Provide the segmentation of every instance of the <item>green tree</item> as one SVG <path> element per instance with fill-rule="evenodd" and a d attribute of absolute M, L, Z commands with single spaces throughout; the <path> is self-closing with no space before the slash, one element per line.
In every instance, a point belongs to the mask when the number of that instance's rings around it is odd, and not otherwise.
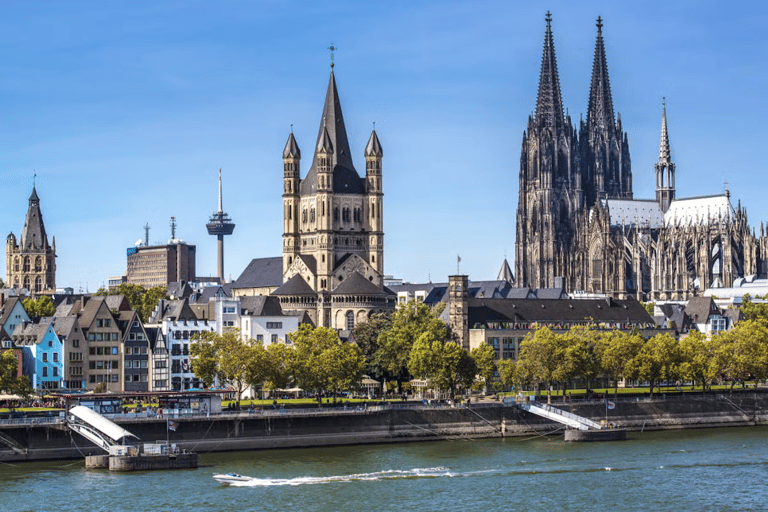
<path fill-rule="evenodd" d="M 551 404 L 551 392 L 553 385 L 557 382 L 562 382 L 573 373 L 574 359 L 567 354 L 567 340 L 565 336 L 554 333 L 547 327 L 541 327 L 525 336 L 522 344 L 518 361 L 518 368 L 532 377 L 534 383 L 545 383 L 547 388 L 547 401 Z"/>
<path fill-rule="evenodd" d="M 295 348 L 295 354 L 292 367 L 292 373 L 298 386 L 307 391 L 315 390 L 319 393 L 318 398 L 320 402 L 321 395 L 326 391 L 337 391 L 349 389 L 353 389 L 361 379 L 365 366 L 365 360 L 359 347 L 352 344 L 345 344 L 340 340 L 337 331 L 324 327 L 313 328 L 307 324 L 302 324 L 297 331 L 290 333 L 289 337 Z"/>
<path fill-rule="evenodd" d="M 196 375 L 208 386 L 212 385 L 216 377 L 221 383 L 232 387 L 236 394 L 238 405 L 242 394 L 248 386 L 249 366 L 254 355 L 253 343 L 241 340 L 238 329 L 230 329 L 221 334 L 209 331 L 201 331 L 195 334 L 190 349 L 192 368 Z"/>
<path fill-rule="evenodd" d="M 378 356 L 379 343 L 378 342 L 379 335 L 390 327 L 391 323 L 389 315 L 382 313 L 374 313 L 366 321 L 358 323 L 353 330 L 353 335 L 355 342 L 360 348 L 367 362 L 366 372 L 373 378 L 392 377 L 382 366 Z"/>
<path fill-rule="evenodd" d="M 44 294 L 36 299 L 28 298 L 23 300 L 22 304 L 28 315 L 33 318 L 50 317 L 54 315 L 56 310 L 52 298 Z"/>
<path fill-rule="evenodd" d="M 641 302 L 642 305 L 646 311 L 650 316 L 653 316 L 654 314 L 655 307 L 655 303 L 653 302 Z"/>
<path fill-rule="evenodd" d="M 599 339 L 600 366 L 605 373 L 614 384 L 614 397 L 617 396 L 619 379 L 634 377 L 632 362 L 639 353 L 644 344 L 644 340 L 640 334 L 628 334 L 618 330 L 615 330 L 610 332 L 602 334 Z"/>
<path fill-rule="evenodd" d="M 761 319 L 768 320 L 768 303 L 755 303 L 749 294 L 744 295 L 740 309 L 745 320 L 754 320 Z M 757 299 L 761 299 L 761 297 L 756 297 Z M 766 297 L 762 297 L 763 300 Z"/>
<path fill-rule="evenodd" d="M 633 368 L 633 372 L 639 378 L 649 382 L 651 397 L 654 388 L 662 380 L 670 381 L 679 378 L 681 358 L 680 348 L 677 340 L 669 334 L 657 334 L 645 342 L 637 355 L 630 364 Z"/>
<path fill-rule="evenodd" d="M 129 304 L 138 314 L 143 322 L 147 322 L 150 316 L 160 299 L 165 299 L 169 298 L 167 294 L 166 287 L 160 285 L 148 289 L 136 284 L 122 283 L 119 286 L 109 289 L 100 288 L 94 295 L 98 296 L 115 295 L 124 295 Z"/>
<path fill-rule="evenodd" d="M 296 352 L 292 346 L 280 343 L 272 343 L 266 347 L 265 351 L 264 368 L 264 389 L 272 391 L 278 389 L 287 389 L 292 380 L 292 370 L 294 363 Z"/>
<path fill-rule="evenodd" d="M 477 367 L 478 373 L 484 382 L 486 394 L 490 387 L 490 383 L 497 369 L 497 364 L 495 359 L 496 353 L 492 346 L 487 343 L 482 343 L 470 352 L 471 357 L 473 358 Z"/>
<path fill-rule="evenodd" d="M 520 376 L 517 370 L 517 362 L 510 359 L 502 359 L 497 362 L 497 364 L 500 380 L 503 386 L 508 389 L 513 388 L 521 388 L 529 382 Z"/>
<path fill-rule="evenodd" d="M 455 393 L 457 385 L 470 387 L 477 373 L 477 366 L 469 353 L 453 341 L 449 341 L 435 337 L 433 332 L 424 332 L 416 341 L 411 350 L 409 361 L 409 371 L 414 375 L 428 379 L 433 386 L 440 390 L 449 391 L 452 397 Z"/>
<path fill-rule="evenodd" d="M 15 353 L 11 350 L 6 350 L 1 352 L 0 353 L 0 392 L 4 392 L 14 394 L 19 379 L 18 374 L 18 370 L 19 362 Z"/>
<path fill-rule="evenodd" d="M 418 338 L 425 333 L 432 340 L 446 340 L 448 335 L 448 330 L 444 322 L 438 318 L 442 308 L 432 308 L 420 301 L 412 300 L 404 304 L 399 304 L 391 317 L 391 325 L 379 335 L 378 342 L 379 346 L 376 356 L 382 368 L 389 371 L 391 375 L 399 384 L 409 379 L 408 371 L 411 349 Z"/>
<path fill-rule="evenodd" d="M 747 320 L 737 323 L 732 330 L 722 332 L 712 338 L 716 345 L 715 352 L 717 362 L 724 377 L 732 382 L 732 386 L 737 382 L 744 383 L 751 378 L 758 380 L 765 379 L 768 374 L 768 321 L 759 318 L 754 320 Z"/>
<path fill-rule="evenodd" d="M 712 340 L 709 339 L 702 333 L 693 329 L 686 337 L 681 337 L 679 341 L 682 361 L 681 366 L 681 374 L 684 379 L 690 380 L 694 383 L 701 383 L 703 390 L 710 389 L 712 381 L 718 378 L 719 372 L 716 362 L 715 346 Z"/>

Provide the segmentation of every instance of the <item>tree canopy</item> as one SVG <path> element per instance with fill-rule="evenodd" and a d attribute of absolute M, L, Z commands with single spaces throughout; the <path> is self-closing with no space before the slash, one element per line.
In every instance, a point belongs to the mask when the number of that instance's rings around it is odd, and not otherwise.
<path fill-rule="evenodd" d="M 23 300 L 22 304 L 28 315 L 33 318 L 48 317 L 53 316 L 56 310 L 52 298 L 46 295 L 42 295 L 36 299 L 28 298 Z"/>
<path fill-rule="evenodd" d="M 170 298 L 167 294 L 166 287 L 160 285 L 148 289 L 136 284 L 121 283 L 118 287 L 108 289 L 100 288 L 94 295 L 100 296 L 109 295 L 124 295 L 129 304 L 139 315 L 142 322 L 147 322 L 150 316 L 160 300 Z"/>

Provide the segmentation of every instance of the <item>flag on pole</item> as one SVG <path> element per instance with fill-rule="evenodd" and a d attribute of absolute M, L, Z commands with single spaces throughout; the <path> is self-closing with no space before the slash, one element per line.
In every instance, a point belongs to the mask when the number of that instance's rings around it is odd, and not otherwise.
<path fill-rule="evenodd" d="M 168 430 L 173 431 L 175 432 L 178 427 L 178 423 L 174 421 L 170 421 L 169 419 L 168 424 Z"/>

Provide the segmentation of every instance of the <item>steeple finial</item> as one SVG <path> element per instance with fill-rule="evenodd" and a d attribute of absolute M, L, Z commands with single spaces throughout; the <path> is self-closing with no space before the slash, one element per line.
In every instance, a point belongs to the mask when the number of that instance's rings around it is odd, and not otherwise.
<path fill-rule="evenodd" d="M 614 113 L 604 43 L 602 35 L 603 20 L 598 16 L 596 25 L 598 30 L 595 49 L 587 115 L 587 120 L 588 124 L 606 128 L 614 126 Z"/>
<path fill-rule="evenodd" d="M 671 155 L 669 139 L 666 116 L 666 102 L 664 97 L 663 100 L 663 109 L 662 120 L 661 133 L 660 146 L 659 161 L 668 163 L 671 162 Z"/>
<path fill-rule="evenodd" d="M 330 66 L 333 70 L 334 66 L 334 52 L 339 49 L 333 45 L 335 44 L 331 43 L 331 47 L 330 45 L 327 49 L 331 51 L 331 62 Z"/>
<path fill-rule="evenodd" d="M 556 127 L 562 127 L 564 123 L 563 107 L 556 61 L 551 24 L 552 16 L 548 10 L 545 19 L 547 23 L 540 76 L 536 112 L 536 116 L 545 126 Z"/>

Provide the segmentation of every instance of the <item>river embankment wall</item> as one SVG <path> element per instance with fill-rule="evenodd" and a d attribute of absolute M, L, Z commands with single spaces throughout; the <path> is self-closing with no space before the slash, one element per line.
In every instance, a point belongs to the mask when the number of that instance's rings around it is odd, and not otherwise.
<path fill-rule="evenodd" d="M 140 438 L 142 443 L 168 440 L 183 450 L 205 452 L 388 443 L 440 439 L 504 437 L 536 435 L 562 432 L 562 425 L 521 410 L 512 404 L 494 402 L 464 407 L 394 405 L 359 408 L 274 410 L 175 417 L 176 431 L 168 431 L 167 418 L 154 417 L 150 418 L 117 415 L 111 419 Z M 732 395 L 715 395 L 680 398 L 617 400 L 613 410 L 608 410 L 604 401 L 580 402 L 552 402 L 554 406 L 597 421 L 605 420 L 633 431 L 755 425 L 768 424 L 768 396 L 760 393 L 741 393 Z M 0 421 L 0 462 L 79 458 L 104 452 L 68 428 L 63 420 L 54 418 Z"/>

